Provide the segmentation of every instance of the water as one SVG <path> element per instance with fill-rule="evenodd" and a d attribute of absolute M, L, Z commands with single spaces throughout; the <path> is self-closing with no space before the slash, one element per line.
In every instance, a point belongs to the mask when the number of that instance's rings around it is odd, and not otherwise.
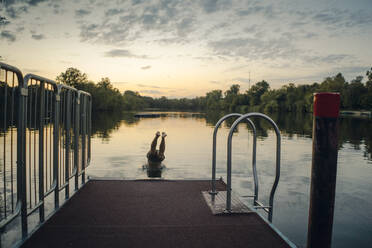
<path fill-rule="evenodd" d="M 130 113 L 121 116 L 101 114 L 93 118 L 92 161 L 87 173 L 92 177 L 108 177 L 128 179 L 139 179 L 149 177 L 143 166 L 146 162 L 146 154 L 156 131 L 166 131 L 168 135 L 166 139 L 165 164 L 161 177 L 167 179 L 211 179 L 212 136 L 214 125 L 221 115 L 217 114 L 208 114 L 167 112 L 161 113 L 161 118 L 136 118 Z M 372 171 L 372 144 L 371 119 L 361 119 L 341 118 L 340 123 L 340 134 L 334 223 L 332 247 L 370 247 L 372 240 Z M 281 177 L 275 196 L 273 221 L 274 225 L 295 243 L 301 247 L 306 245 L 308 217 L 312 144 L 311 136 L 312 126 L 312 115 L 286 115 L 270 115 L 277 123 L 282 133 L 282 144 Z M 242 195 L 252 194 L 253 184 L 251 165 L 252 136 L 246 124 L 241 124 L 238 131 L 233 138 L 233 190 Z M 259 199 L 267 204 L 275 173 L 275 134 L 265 122 L 255 120 L 259 135 L 257 147 L 257 164 L 260 188 Z M 226 178 L 226 145 L 227 135 L 233 120 L 229 120 L 219 131 L 217 142 L 217 176 Z M 245 199 L 246 203 L 251 204 L 251 200 Z"/>

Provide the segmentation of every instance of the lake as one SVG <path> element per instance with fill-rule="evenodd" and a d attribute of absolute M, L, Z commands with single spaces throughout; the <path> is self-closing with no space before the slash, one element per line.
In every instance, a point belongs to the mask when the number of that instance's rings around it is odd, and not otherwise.
<path fill-rule="evenodd" d="M 214 125 L 222 115 L 218 113 L 209 114 L 182 112 L 158 112 L 159 118 L 136 118 L 133 113 L 113 114 L 101 113 L 93 116 L 92 161 L 87 174 L 92 177 L 107 177 L 127 179 L 139 179 L 148 178 L 147 171 L 142 167 L 146 162 L 146 154 L 156 131 L 167 132 L 164 166 L 161 177 L 165 179 L 211 179 L 212 139 Z M 372 119 L 340 118 L 339 149 L 334 223 L 332 247 L 369 247 L 372 242 L 372 157 Z M 276 114 L 270 116 L 278 125 L 282 135 L 281 166 L 281 175 L 274 202 L 273 224 L 292 241 L 301 247 L 306 245 L 307 232 L 312 151 L 312 115 Z M 241 123 L 233 137 L 232 176 L 232 189 L 240 195 L 252 195 L 253 181 L 251 165 L 252 134 L 246 123 Z M 267 204 L 274 177 L 276 142 L 275 133 L 264 121 L 253 119 L 258 130 L 257 164 L 259 183 L 259 200 Z M 226 158 L 227 136 L 233 120 L 228 120 L 219 130 L 217 141 L 217 176 L 226 179 Z M 243 198 L 247 204 L 251 204 L 251 198 Z M 262 211 L 262 216 L 268 216 Z"/>

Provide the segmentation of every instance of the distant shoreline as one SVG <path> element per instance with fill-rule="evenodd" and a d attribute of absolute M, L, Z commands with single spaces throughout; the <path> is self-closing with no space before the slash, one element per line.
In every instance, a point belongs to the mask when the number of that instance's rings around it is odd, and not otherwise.
<path fill-rule="evenodd" d="M 366 117 L 372 117 L 372 112 L 370 111 L 362 111 L 346 110 L 342 110 L 341 112 L 340 110 L 340 115 L 345 116 Z"/>

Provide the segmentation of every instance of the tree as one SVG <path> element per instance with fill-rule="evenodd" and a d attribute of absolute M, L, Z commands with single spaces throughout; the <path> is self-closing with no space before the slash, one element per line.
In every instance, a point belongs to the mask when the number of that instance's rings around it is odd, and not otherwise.
<path fill-rule="evenodd" d="M 113 85 L 111 83 L 109 78 L 107 77 L 103 78 L 102 77 L 101 82 L 100 80 L 97 84 L 98 87 L 101 87 L 107 89 L 113 89 Z"/>
<path fill-rule="evenodd" d="M 366 72 L 366 75 L 368 79 L 366 83 L 366 86 L 367 92 L 362 99 L 362 102 L 363 108 L 370 110 L 372 110 L 372 67 L 370 70 Z"/>
<path fill-rule="evenodd" d="M 240 87 L 241 86 L 237 84 L 233 84 L 230 88 L 230 89 L 225 92 L 225 97 L 231 96 L 235 96 L 239 94 Z"/>
<path fill-rule="evenodd" d="M 362 83 L 363 76 L 357 76 L 356 79 L 352 80 L 350 84 L 348 85 L 344 91 L 344 98 L 343 96 L 344 103 L 343 103 L 345 108 L 354 109 L 362 109 L 362 100 L 364 96 L 367 92 L 367 89 Z"/>
<path fill-rule="evenodd" d="M 270 89 L 270 87 L 268 83 L 264 80 L 261 80 L 263 81 L 257 83 L 251 87 L 251 88 L 247 93 L 250 97 L 250 105 L 254 106 L 255 105 L 259 105 L 261 101 L 261 96 Z"/>
<path fill-rule="evenodd" d="M 336 92 L 342 93 L 346 85 L 346 81 L 342 74 L 340 73 L 333 77 L 328 77 L 322 82 L 320 86 L 319 91 Z"/>
<path fill-rule="evenodd" d="M 124 105 L 124 109 L 129 110 L 137 110 L 142 109 L 148 106 L 144 100 L 140 95 L 138 92 L 128 90 L 126 91 L 125 91 L 123 95 Z"/>
<path fill-rule="evenodd" d="M 206 96 L 206 101 L 207 109 L 212 110 L 216 110 L 221 108 L 222 95 L 222 91 L 220 90 L 214 90 L 212 91 L 207 93 Z"/>
<path fill-rule="evenodd" d="M 236 84 L 233 84 L 230 88 L 229 90 L 225 91 L 224 96 L 225 94 L 225 102 L 224 100 L 225 105 L 225 109 L 227 109 L 230 111 L 235 111 L 235 109 L 239 103 L 239 95 L 240 85 Z"/>
<path fill-rule="evenodd" d="M 75 68 L 69 67 L 66 71 L 61 73 L 56 79 L 57 83 L 61 83 L 80 89 L 82 88 L 84 84 L 88 83 L 88 79 L 86 74 Z"/>
<path fill-rule="evenodd" d="M 372 66 L 370 70 L 366 72 L 366 76 L 368 77 L 368 81 L 372 81 Z"/>

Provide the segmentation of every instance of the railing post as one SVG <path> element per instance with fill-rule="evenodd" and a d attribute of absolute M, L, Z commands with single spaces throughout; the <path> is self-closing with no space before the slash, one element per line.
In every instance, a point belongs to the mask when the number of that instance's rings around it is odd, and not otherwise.
<path fill-rule="evenodd" d="M 86 158 L 86 117 L 87 119 L 86 113 L 87 115 L 86 106 L 86 96 L 82 94 L 80 96 L 82 97 L 81 101 L 82 109 L 81 118 L 82 116 L 82 124 L 81 128 L 82 136 L 82 163 L 81 167 L 82 171 L 82 184 L 85 184 L 85 176 Z"/>
<path fill-rule="evenodd" d="M 254 190 L 253 205 L 255 206 L 258 200 L 258 189 L 259 191 L 258 178 L 257 173 L 256 164 L 257 138 L 257 132 L 256 128 L 254 124 L 250 119 L 246 119 L 249 125 L 251 126 L 253 134 L 252 156 L 252 170 L 254 181 Z"/>
<path fill-rule="evenodd" d="M 313 152 L 311 176 L 310 200 L 307 248 L 326 248 L 331 247 L 333 219 L 334 211 L 335 192 L 337 171 L 338 139 L 338 117 L 339 113 L 340 97 L 339 93 L 316 93 L 314 96 L 314 109 L 313 132 Z"/>
<path fill-rule="evenodd" d="M 66 134 L 65 147 L 65 180 L 66 184 L 65 191 L 65 200 L 69 199 L 69 187 L 70 167 L 70 155 L 71 135 L 71 107 L 71 91 L 67 89 L 66 100 L 66 104 L 65 113 L 62 113 L 66 116 L 65 119 L 65 130 Z"/>
<path fill-rule="evenodd" d="M 92 109 L 92 98 L 90 94 L 89 99 L 89 103 L 88 114 L 88 128 L 87 132 L 88 138 L 88 158 L 87 165 L 91 164 L 90 163 L 91 157 L 91 141 L 92 123 L 91 117 Z"/>
<path fill-rule="evenodd" d="M 55 209 L 59 209 L 59 127 L 60 105 L 60 89 L 57 87 L 55 87 L 54 94 L 54 105 L 54 117 L 53 138 L 53 174 L 55 187 L 54 194 L 55 205 Z"/>
<path fill-rule="evenodd" d="M 39 209 L 39 213 L 40 223 L 43 223 L 45 218 L 44 213 L 44 135 L 45 113 L 45 107 L 44 109 L 45 101 L 45 82 L 41 80 L 40 85 L 40 109 L 39 130 L 39 201 L 42 202 L 42 203 Z M 37 101 L 37 99 L 34 100 Z"/>
<path fill-rule="evenodd" d="M 74 132 L 74 165 L 76 170 L 75 179 L 75 191 L 77 191 L 79 186 L 78 177 L 79 179 L 79 140 L 80 120 L 80 93 L 76 92 L 75 103 L 74 107 L 75 111 L 75 115 Z"/>
<path fill-rule="evenodd" d="M 27 100 L 28 90 L 23 86 L 19 86 L 19 106 L 18 119 L 17 142 L 17 182 L 18 186 L 17 189 L 21 189 L 17 192 L 19 198 L 21 202 L 21 219 L 22 239 L 26 238 L 28 234 L 27 212 L 27 208 L 26 173 L 26 142 L 25 144 L 26 136 L 27 110 Z"/>

